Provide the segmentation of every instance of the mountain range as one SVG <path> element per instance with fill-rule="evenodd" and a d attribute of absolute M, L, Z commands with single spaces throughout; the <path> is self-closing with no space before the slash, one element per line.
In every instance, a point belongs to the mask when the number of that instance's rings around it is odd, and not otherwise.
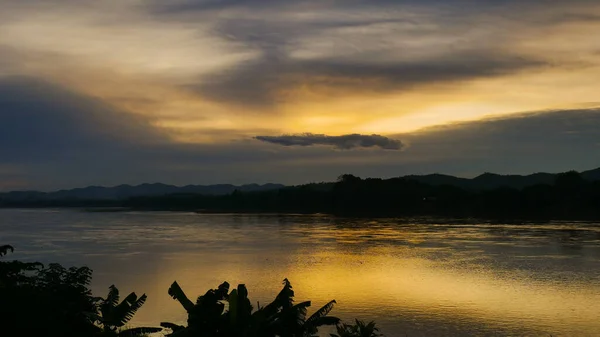
<path fill-rule="evenodd" d="M 92 186 L 52 192 L 24 191 L 16 191 L 4 193 L 0 193 L 0 199 L 16 201 L 39 200 L 65 200 L 70 199 L 93 200 L 121 200 L 133 197 L 148 196 L 158 196 L 172 194 L 227 195 L 237 190 L 244 192 L 276 190 L 286 186 L 281 184 L 250 184 L 238 186 L 229 184 L 176 186 L 158 183 L 153 184 L 129 185 L 122 185 L 111 187 Z M 502 175 L 490 173 L 485 173 L 473 178 L 461 178 L 443 174 L 411 175 L 404 176 L 404 178 L 435 186 L 444 185 L 449 185 L 471 190 L 486 190 L 504 187 L 519 189 L 532 185 L 543 184 L 553 184 L 557 174 L 549 173 L 536 173 L 528 175 Z M 600 181 L 600 168 L 580 172 L 581 177 L 589 181 Z M 333 184 L 326 184 L 325 188 L 330 188 Z"/>
<path fill-rule="evenodd" d="M 528 175 L 502 175 L 491 173 L 485 173 L 471 179 L 455 177 L 453 176 L 440 174 L 418 175 L 413 175 L 405 176 L 405 178 L 436 186 L 443 185 L 449 185 L 471 190 L 487 190 L 504 187 L 519 189 L 529 186 L 541 184 L 553 184 L 558 174 L 550 173 L 536 173 Z M 600 168 L 596 169 L 580 172 L 582 178 L 589 181 L 600 181 Z"/>
<path fill-rule="evenodd" d="M 19 201 L 28 200 L 63 200 L 67 199 L 98 200 L 119 200 L 143 196 L 158 196 L 172 194 L 192 194 L 215 195 L 224 195 L 232 193 L 236 190 L 244 192 L 272 190 L 278 189 L 284 187 L 284 185 L 278 184 L 266 184 L 262 185 L 254 184 L 248 184 L 239 186 L 228 184 L 206 185 L 187 185 L 182 187 L 158 183 L 149 184 L 133 185 L 122 185 L 111 187 L 92 186 L 52 192 L 24 191 L 16 191 L 5 193 L 0 193 L 0 199 Z"/>

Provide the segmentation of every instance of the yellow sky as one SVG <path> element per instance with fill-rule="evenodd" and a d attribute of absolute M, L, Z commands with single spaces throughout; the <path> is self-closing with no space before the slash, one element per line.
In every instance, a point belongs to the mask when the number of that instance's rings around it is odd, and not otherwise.
<path fill-rule="evenodd" d="M 175 139 L 188 142 L 226 141 L 253 135 L 309 132 L 336 135 L 351 133 L 392 134 L 410 132 L 430 126 L 522 112 L 574 107 L 599 101 L 600 77 L 600 39 L 592 32 L 600 30 L 600 21 L 587 19 L 584 15 L 600 15 L 600 6 L 589 2 L 574 3 L 567 19 L 560 19 L 565 8 L 527 9 L 520 13 L 509 7 L 499 15 L 487 11 L 465 13 L 464 20 L 458 20 L 437 9 L 406 5 L 399 9 L 374 8 L 360 16 L 356 9 L 285 6 L 252 10 L 236 7 L 221 9 L 217 12 L 188 12 L 179 16 L 158 14 L 144 1 L 73 3 L 68 1 L 50 6 L 0 2 L 7 10 L 0 27 L 0 75 L 20 75 L 37 77 L 99 99 L 125 112 L 140 115 Z M 248 103 L 262 94 L 267 98 L 257 104 Z M 236 102 L 236 97 L 248 94 L 248 98 Z M 353 24 L 336 24 L 343 19 Z M 320 29 L 307 29 L 316 23 Z"/>

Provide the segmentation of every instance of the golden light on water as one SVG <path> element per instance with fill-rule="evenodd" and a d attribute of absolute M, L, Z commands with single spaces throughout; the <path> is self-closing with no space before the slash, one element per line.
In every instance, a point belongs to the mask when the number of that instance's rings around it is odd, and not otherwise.
<path fill-rule="evenodd" d="M 598 328 L 597 324 L 600 287 L 596 284 L 566 284 L 549 280 L 534 280 L 524 272 L 502 273 L 494 269 L 454 268 L 443 262 L 436 262 L 428 259 L 411 257 L 411 249 L 375 248 L 354 252 L 329 250 L 313 254 L 306 249 L 288 258 L 287 265 L 279 265 L 282 261 L 277 258 L 275 263 L 268 263 L 267 255 L 224 254 L 205 256 L 194 254 L 188 256 L 182 255 L 163 262 L 170 267 L 158 269 L 155 276 L 140 284 L 139 279 L 132 283 L 153 295 L 147 309 L 140 312 L 136 319 L 141 324 L 147 324 L 166 317 L 184 323 L 186 315 L 180 305 L 167 296 L 164 290 L 173 280 L 169 275 L 177 275 L 177 280 L 192 297 L 199 295 L 227 279 L 234 287 L 238 282 L 247 284 L 252 298 L 263 304 L 274 298 L 281 286 L 282 277 L 289 278 L 295 289 L 297 301 L 310 299 L 313 303 L 313 310 L 333 299 L 338 301 L 336 312 L 344 317 L 360 317 L 377 320 L 389 329 L 390 320 L 402 326 L 402 320 L 409 320 L 412 315 L 425 316 L 438 324 L 466 321 L 493 329 L 540 331 L 565 331 L 565 324 L 578 334 L 588 334 Z M 393 336 L 402 331 L 388 331 L 386 335 Z"/>
<path fill-rule="evenodd" d="M 582 248 L 563 246 L 553 243 L 553 235 L 561 235 L 564 225 L 534 227 L 497 225 L 461 226 L 395 225 L 391 222 L 353 222 L 352 226 L 327 224 L 328 219 L 302 217 L 276 225 L 274 217 L 237 217 L 238 224 L 232 226 L 226 216 L 218 216 L 212 220 L 227 226 L 227 232 L 209 227 L 172 227 L 168 224 L 170 241 L 160 243 L 167 251 L 154 261 L 134 268 L 140 272 L 101 274 L 95 282 L 98 287 L 117 277 L 122 288 L 146 292 L 150 298 L 146 307 L 137 315 L 134 323 L 147 325 L 160 320 L 169 320 L 185 323 L 186 315 L 180 305 L 166 294 L 166 290 L 175 279 L 192 299 L 226 280 L 233 285 L 244 283 L 248 287 L 252 301 L 264 304 L 272 300 L 281 288 L 282 278 L 288 278 L 294 287 L 297 301 L 309 300 L 313 302 L 313 310 L 333 299 L 338 302 L 334 313 L 345 319 L 359 318 L 377 321 L 387 336 L 438 334 L 444 329 L 477 335 L 495 333 L 536 335 L 546 333 L 557 335 L 592 335 L 598 328 L 600 286 L 591 278 L 559 271 L 571 262 L 583 269 L 586 264 L 594 265 L 593 257 L 597 248 L 587 245 Z M 121 268 L 143 259 L 143 255 L 112 264 L 112 268 Z M 581 235 L 596 235 L 594 227 L 584 227 Z M 182 247 L 165 248 L 180 239 L 184 240 Z M 536 244 L 543 238 L 546 246 Z M 530 264 L 538 269 L 522 268 Z M 425 325 L 415 329 L 416 323 Z"/>
<path fill-rule="evenodd" d="M 156 325 L 164 320 L 184 324 L 187 316 L 182 307 L 166 293 L 172 281 L 177 281 L 192 300 L 227 280 L 233 287 L 242 282 L 247 286 L 253 305 L 270 303 L 280 290 L 282 280 L 288 277 L 294 288 L 297 301 L 311 300 L 313 311 L 334 298 L 338 303 L 332 313 L 346 320 L 354 319 L 375 320 L 386 336 L 493 335 L 522 335 L 593 336 L 600 328 L 600 287 L 597 282 L 600 230 L 595 224 L 462 224 L 427 221 L 381 220 L 373 221 L 304 216 L 210 215 L 168 213 L 90 213 L 63 211 L 56 212 L 4 210 L 0 215 L 5 227 L 0 233 L 17 247 L 15 258 L 30 260 L 50 259 L 66 265 L 87 265 L 94 269 L 93 290 L 95 295 L 104 295 L 112 283 L 124 292 L 147 293 L 148 301 L 132 320 L 133 325 Z M 45 221 L 35 221 L 40 215 Z"/>

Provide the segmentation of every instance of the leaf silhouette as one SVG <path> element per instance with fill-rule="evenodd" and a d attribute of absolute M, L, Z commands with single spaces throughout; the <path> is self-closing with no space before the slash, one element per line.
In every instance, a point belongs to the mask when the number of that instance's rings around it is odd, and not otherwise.
<path fill-rule="evenodd" d="M 174 299 L 178 301 L 184 308 L 188 313 L 193 310 L 194 306 L 194 304 L 185 294 L 176 281 L 175 280 L 168 290 L 168 294 Z"/>

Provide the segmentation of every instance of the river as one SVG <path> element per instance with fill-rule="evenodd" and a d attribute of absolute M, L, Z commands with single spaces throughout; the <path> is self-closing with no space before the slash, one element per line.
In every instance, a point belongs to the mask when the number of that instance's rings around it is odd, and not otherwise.
<path fill-rule="evenodd" d="M 264 304 L 273 299 L 281 287 L 282 280 L 288 277 L 294 288 L 297 301 L 312 300 L 314 310 L 334 298 L 338 303 L 331 314 L 350 322 L 355 318 L 375 321 L 386 336 L 600 336 L 600 224 L 575 222 L 503 223 L 441 219 L 344 219 L 327 216 L 206 214 L 155 212 L 86 212 L 79 210 L 2 209 L 0 213 L 0 244 L 11 244 L 17 249 L 10 257 L 27 261 L 58 262 L 66 266 L 88 266 L 94 270 L 92 288 L 95 296 L 104 296 L 112 283 L 124 293 L 134 292 L 148 294 L 148 299 L 131 324 L 157 326 L 162 320 L 185 324 L 186 312 L 166 293 L 169 286 L 175 279 L 192 299 L 225 281 L 232 284 L 245 283 L 252 301 Z"/>

